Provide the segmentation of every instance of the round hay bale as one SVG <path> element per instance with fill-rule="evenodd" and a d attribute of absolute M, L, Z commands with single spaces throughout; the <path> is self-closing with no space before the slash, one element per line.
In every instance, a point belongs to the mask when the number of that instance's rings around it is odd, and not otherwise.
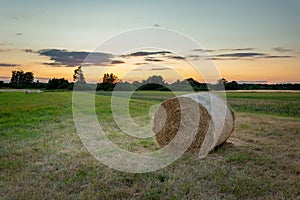
<path fill-rule="evenodd" d="M 235 119 L 234 112 L 224 100 L 217 96 L 210 93 L 195 93 L 169 99 L 162 103 L 158 109 L 154 114 L 153 119 L 153 125 L 152 129 L 155 134 L 155 138 L 160 148 L 162 148 L 169 144 L 177 134 L 179 129 L 183 132 L 185 138 L 191 134 L 191 126 L 195 126 L 197 130 L 191 144 L 186 151 L 193 153 L 199 152 L 199 157 L 203 158 L 215 147 L 225 142 L 230 136 L 234 129 Z M 198 119 L 194 116 L 200 116 Z"/>
<path fill-rule="evenodd" d="M 31 90 L 27 90 L 26 89 L 25 94 L 31 94 L 33 92 Z"/>

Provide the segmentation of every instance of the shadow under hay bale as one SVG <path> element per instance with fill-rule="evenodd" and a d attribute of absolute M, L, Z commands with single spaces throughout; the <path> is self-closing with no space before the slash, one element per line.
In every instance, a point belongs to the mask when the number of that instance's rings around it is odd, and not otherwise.
<path fill-rule="evenodd" d="M 183 139 L 189 137 L 191 133 L 191 126 L 197 127 L 196 133 L 191 143 L 186 150 L 186 152 L 199 153 L 199 157 L 203 158 L 215 147 L 225 142 L 230 136 L 234 129 L 235 119 L 234 113 L 230 107 L 219 97 L 215 95 L 207 93 L 197 93 L 195 94 L 185 95 L 175 98 L 170 99 L 162 103 L 154 115 L 152 128 L 155 134 L 155 138 L 160 148 L 162 148 L 169 144 L 175 137 L 180 129 L 183 134 L 184 134 Z"/>

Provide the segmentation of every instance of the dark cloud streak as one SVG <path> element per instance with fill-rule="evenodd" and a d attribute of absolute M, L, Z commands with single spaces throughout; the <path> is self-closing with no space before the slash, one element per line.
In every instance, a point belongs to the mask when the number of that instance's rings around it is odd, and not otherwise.
<path fill-rule="evenodd" d="M 130 56 L 138 56 L 136 57 L 141 56 L 155 55 L 159 55 L 172 54 L 172 52 L 166 51 L 140 51 L 132 53 L 131 53 L 127 55 L 124 55 L 125 57 Z"/>
<path fill-rule="evenodd" d="M 144 61 L 155 62 L 159 62 L 164 61 L 162 59 L 152 58 L 153 57 L 149 57 L 144 59 L 146 60 Z"/>
<path fill-rule="evenodd" d="M 185 60 L 186 58 L 182 56 L 169 56 L 168 58 L 179 60 Z"/>
<path fill-rule="evenodd" d="M 23 49 L 24 52 L 29 53 L 37 53 L 37 52 L 31 49 Z"/>
<path fill-rule="evenodd" d="M 4 63 L 0 63 L 0 67 L 12 67 L 21 66 L 18 64 L 14 64 Z"/>
<path fill-rule="evenodd" d="M 266 56 L 268 54 L 260 53 L 255 53 L 249 52 L 247 53 L 239 53 L 223 54 L 219 54 L 215 56 L 220 57 L 235 57 L 237 58 L 256 57 Z"/>
<path fill-rule="evenodd" d="M 216 60 L 232 60 L 249 59 L 269 59 L 286 58 L 291 58 L 295 56 L 283 55 L 270 55 L 265 53 L 253 52 L 247 52 L 245 53 L 238 53 L 220 54 L 212 55 L 207 57 L 207 59 Z M 197 58 L 196 56 L 195 58 Z"/>
<path fill-rule="evenodd" d="M 205 52 L 210 52 L 225 51 L 230 51 L 228 52 L 237 51 L 250 51 L 254 50 L 254 48 L 250 48 L 250 47 L 248 48 L 232 48 L 216 49 L 195 49 L 192 51 Z"/>
<path fill-rule="evenodd" d="M 126 63 L 124 61 L 120 60 L 112 60 L 111 63 L 111 65 L 120 64 Z"/>
<path fill-rule="evenodd" d="M 42 49 L 44 50 L 39 50 L 37 53 L 42 56 L 47 56 L 51 59 L 49 60 L 55 61 L 55 64 L 50 63 L 46 63 L 47 65 L 58 66 L 72 67 L 81 65 L 85 66 L 89 66 L 106 65 L 110 64 L 112 56 L 111 54 L 96 52 L 71 51 L 56 49 Z"/>

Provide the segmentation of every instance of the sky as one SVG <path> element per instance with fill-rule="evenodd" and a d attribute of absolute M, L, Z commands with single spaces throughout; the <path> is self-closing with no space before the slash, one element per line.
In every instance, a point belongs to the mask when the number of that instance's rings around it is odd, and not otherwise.
<path fill-rule="evenodd" d="M 95 82 L 99 77 L 93 75 L 103 72 L 112 72 L 123 80 L 131 81 L 144 79 L 151 75 L 162 75 L 167 81 L 171 82 L 177 79 L 192 77 L 200 81 L 206 80 L 203 74 L 196 72 L 188 59 L 199 60 L 210 60 L 220 75 L 230 81 L 234 80 L 242 82 L 260 82 L 265 81 L 269 83 L 300 82 L 300 0 L 253 0 L 249 1 L 243 0 L 210 1 L 194 0 L 187 1 L 171 0 L 159 0 L 145 1 L 141 0 L 87 1 L 76 0 L 72 1 L 53 0 L 49 1 L 27 0 L 0 0 L 0 80 L 9 81 L 12 70 L 33 71 L 36 80 L 45 81 L 54 77 L 59 78 L 63 77 L 71 81 L 74 70 L 84 59 L 88 55 L 93 55 L 94 60 L 91 64 L 83 66 L 83 70 L 90 81 Z M 151 49 L 147 46 L 125 52 L 107 52 L 108 48 L 100 49 L 101 45 L 116 36 L 126 32 L 147 27 L 178 32 L 190 38 L 198 43 L 205 54 L 198 54 L 199 50 L 190 48 L 189 53 L 183 55 L 177 52 L 158 53 L 169 49 Z M 144 34 L 144 40 L 150 40 L 151 34 Z M 119 48 L 123 49 L 123 42 L 119 42 Z M 133 52 L 149 52 L 141 55 Z M 131 42 L 135 42 L 134 37 Z M 179 45 L 183 45 L 179 40 Z"/>

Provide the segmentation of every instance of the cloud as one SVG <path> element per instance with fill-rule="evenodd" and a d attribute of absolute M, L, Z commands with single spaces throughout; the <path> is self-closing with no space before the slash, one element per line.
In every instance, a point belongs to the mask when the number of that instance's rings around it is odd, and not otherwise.
<path fill-rule="evenodd" d="M 75 51 L 71 51 L 56 49 L 42 49 L 37 52 L 39 55 L 44 56 L 48 56 L 51 60 L 55 62 L 55 64 L 49 63 L 44 63 L 51 66 L 57 66 L 72 67 L 81 65 L 86 66 L 106 65 L 110 64 L 112 56 L 113 55 L 105 53 L 97 52 L 91 52 Z"/>
<path fill-rule="evenodd" d="M 120 60 L 112 60 L 111 63 L 111 65 L 120 64 L 126 63 L 124 61 Z"/>
<path fill-rule="evenodd" d="M 172 54 L 172 52 L 166 51 L 137 51 L 139 52 L 135 52 L 130 54 L 124 55 L 125 57 L 128 56 L 144 56 L 155 55 L 159 55 Z"/>
<path fill-rule="evenodd" d="M 23 49 L 24 52 L 29 53 L 36 53 L 34 50 L 30 49 Z"/>
<path fill-rule="evenodd" d="M 0 76 L 0 79 L 10 79 L 12 77 L 6 76 Z"/>
<path fill-rule="evenodd" d="M 218 51 L 251 51 L 255 49 L 253 48 L 227 48 L 223 49 L 218 49 Z"/>
<path fill-rule="evenodd" d="M 277 47 L 272 49 L 275 51 L 280 52 L 282 53 L 283 52 L 290 52 L 293 50 L 283 48 L 281 47 Z"/>
<path fill-rule="evenodd" d="M 145 62 L 143 63 L 135 63 L 135 65 L 145 65 L 150 63 Z"/>
<path fill-rule="evenodd" d="M 149 58 L 145 58 L 145 61 L 155 62 L 159 62 L 163 61 L 163 60 L 151 57 L 147 57 Z"/>
<path fill-rule="evenodd" d="M 50 63 L 45 62 L 41 64 L 54 67 L 65 67 L 56 62 Z"/>
<path fill-rule="evenodd" d="M 291 58 L 295 56 L 286 56 L 288 55 L 282 56 L 272 55 L 268 55 L 262 58 Z"/>
<path fill-rule="evenodd" d="M 22 36 L 24 34 L 20 32 L 19 32 L 15 34 L 18 36 Z"/>
<path fill-rule="evenodd" d="M 185 60 L 185 57 L 179 56 L 169 56 L 168 58 L 180 60 Z"/>
<path fill-rule="evenodd" d="M 195 49 L 192 51 L 205 52 L 210 52 L 225 51 L 230 51 L 228 52 L 237 51 L 251 51 L 255 49 L 253 48 L 247 47 L 249 48 L 231 48 L 215 49 Z"/>
<path fill-rule="evenodd" d="M 266 56 L 266 54 L 262 53 L 255 53 L 249 52 L 247 53 L 238 53 L 222 54 L 215 55 L 218 57 L 229 57 L 244 58 L 257 57 Z"/>
<path fill-rule="evenodd" d="M 151 68 L 152 71 L 157 71 L 166 70 L 170 70 L 170 68 L 162 67 L 160 68 Z"/>
<path fill-rule="evenodd" d="M 21 66 L 18 64 L 14 64 L 4 63 L 0 63 L 0 67 L 12 67 Z"/>
<path fill-rule="evenodd" d="M 20 51 L 17 49 L 13 49 L 8 48 L 4 49 L 0 49 L 0 52 L 5 52 L 16 51 Z"/>
<path fill-rule="evenodd" d="M 245 53 L 237 53 L 221 54 L 213 55 L 209 57 L 208 58 L 208 59 L 217 60 L 230 60 L 247 59 L 264 59 L 262 58 L 268 59 L 285 58 L 290 58 L 294 56 L 283 55 L 277 56 L 279 55 L 270 55 L 265 53 L 251 52 L 247 52 Z"/>
<path fill-rule="evenodd" d="M 207 49 L 193 49 L 193 51 L 202 52 L 212 52 L 217 50 Z"/>

